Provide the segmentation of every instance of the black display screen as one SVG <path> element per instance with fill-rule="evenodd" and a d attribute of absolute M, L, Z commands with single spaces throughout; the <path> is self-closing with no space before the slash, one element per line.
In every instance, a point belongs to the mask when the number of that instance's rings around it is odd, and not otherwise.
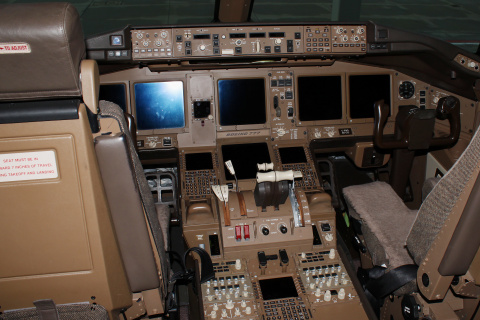
<path fill-rule="evenodd" d="M 279 278 L 260 280 L 259 281 L 260 286 L 263 298 L 263 300 L 268 300 L 289 298 L 298 297 L 298 293 L 295 287 L 294 281 L 292 277 L 282 277 L 284 278 Z"/>
<path fill-rule="evenodd" d="M 210 153 L 188 153 L 190 154 L 185 154 L 186 166 L 186 170 L 208 170 L 213 169 L 212 154 Z"/>
<path fill-rule="evenodd" d="M 184 102 L 183 85 L 183 81 L 168 81 L 162 82 L 138 83 L 134 84 L 137 127 L 139 130 L 181 128 L 185 127 Z"/>
<path fill-rule="evenodd" d="M 352 119 L 365 118 L 374 118 L 374 103 L 383 99 L 386 104 L 390 105 L 391 90 L 390 75 L 353 75 L 349 77 L 350 105 L 350 116 Z"/>
<path fill-rule="evenodd" d="M 112 102 L 116 104 L 125 112 L 127 112 L 126 97 L 126 88 L 125 84 L 106 84 L 100 85 L 99 96 L 99 100 L 103 100 Z"/>
<path fill-rule="evenodd" d="M 257 169 L 257 163 L 269 163 L 271 162 L 267 144 L 265 143 L 253 143 L 251 144 L 246 144 L 224 145 L 221 147 L 224 162 L 230 160 L 231 160 L 237 177 L 237 179 L 252 179 L 256 177 Z M 234 180 L 234 178 L 225 167 L 226 180 Z"/>
<path fill-rule="evenodd" d="M 282 164 L 283 164 L 306 163 L 307 161 L 306 155 L 303 147 L 290 147 L 286 148 L 280 148 L 279 151 L 281 159 Z"/>
<path fill-rule="evenodd" d="M 304 121 L 329 120 L 342 119 L 342 99 L 341 76 L 309 76 L 307 77 L 298 77 L 298 89 L 299 111 L 299 120 Z"/>
<path fill-rule="evenodd" d="M 254 78 L 252 79 L 237 79 L 219 80 L 218 84 L 220 125 L 235 125 L 264 124 L 266 121 L 265 92 L 265 82 L 264 78 Z"/>

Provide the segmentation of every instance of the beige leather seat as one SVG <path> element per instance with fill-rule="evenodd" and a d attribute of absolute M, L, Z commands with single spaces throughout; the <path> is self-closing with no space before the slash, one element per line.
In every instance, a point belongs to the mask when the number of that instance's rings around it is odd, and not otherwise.
<path fill-rule="evenodd" d="M 85 60 L 85 46 L 79 16 L 74 7 L 66 3 L 0 5 L 0 44 L 10 52 L 0 55 L 0 201 L 2 205 L 0 216 L 0 310 L 0 318 L 16 319 L 28 316 L 47 319 L 84 317 L 90 319 L 118 318 L 120 312 L 127 309 L 136 315 L 142 308 L 152 315 L 165 312 L 166 281 L 169 271 L 161 225 L 158 221 L 152 199 L 137 185 L 147 184 L 127 132 L 98 137 L 95 145 L 92 133 L 98 132 L 98 117 L 116 117 L 107 107 L 98 116 L 98 69 L 95 61 Z M 108 180 L 107 166 L 115 168 L 115 175 L 124 181 L 114 189 Z M 119 159 L 100 155 L 111 150 L 116 151 Z M 118 205 L 119 196 L 131 211 Z M 136 303 L 129 309 L 134 299 L 144 304 Z"/>

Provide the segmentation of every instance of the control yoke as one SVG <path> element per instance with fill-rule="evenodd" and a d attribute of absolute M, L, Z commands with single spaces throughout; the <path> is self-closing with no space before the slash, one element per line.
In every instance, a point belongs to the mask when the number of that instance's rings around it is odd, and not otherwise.
<path fill-rule="evenodd" d="M 396 121 L 396 132 L 394 140 L 385 140 L 383 133 L 389 112 L 389 106 L 382 100 L 375 103 L 374 144 L 381 149 L 396 149 L 425 150 L 431 147 L 446 147 L 455 144 L 459 138 L 460 130 L 460 102 L 457 97 L 449 96 L 440 99 L 437 106 L 436 110 L 430 109 L 422 109 L 411 106 L 405 108 L 403 114 L 400 108 Z M 433 129 L 435 118 L 442 120 L 448 119 L 450 127 L 450 134 L 446 137 L 439 137 L 433 138 Z"/>
<path fill-rule="evenodd" d="M 389 106 L 382 100 L 375 103 L 374 143 L 376 147 L 383 149 L 393 149 L 392 156 L 392 165 L 390 179 L 390 184 L 401 199 L 408 200 L 406 190 L 415 155 L 415 151 L 420 150 L 427 150 L 433 147 L 447 147 L 456 143 L 459 138 L 460 130 L 460 102 L 456 97 L 448 96 L 440 99 L 436 109 L 421 109 L 414 106 L 401 106 L 395 120 L 395 134 L 393 139 L 386 140 L 383 133 L 389 112 Z M 443 120 L 448 119 L 450 128 L 450 134 L 446 137 L 433 137 L 434 133 L 435 119 Z"/>

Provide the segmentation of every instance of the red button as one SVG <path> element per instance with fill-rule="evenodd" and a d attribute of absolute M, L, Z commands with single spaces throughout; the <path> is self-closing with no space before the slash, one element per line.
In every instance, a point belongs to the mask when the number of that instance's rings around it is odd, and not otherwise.
<path fill-rule="evenodd" d="M 235 237 L 237 241 L 241 241 L 242 236 L 241 227 L 242 226 L 235 226 Z"/>
<path fill-rule="evenodd" d="M 249 225 L 244 225 L 244 238 L 245 240 L 249 240 L 250 238 Z"/>

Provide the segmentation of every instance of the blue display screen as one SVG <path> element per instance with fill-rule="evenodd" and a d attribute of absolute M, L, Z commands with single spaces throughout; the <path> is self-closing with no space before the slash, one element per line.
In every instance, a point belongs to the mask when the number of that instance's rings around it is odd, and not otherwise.
<path fill-rule="evenodd" d="M 183 81 L 168 81 L 165 82 L 136 83 L 134 86 L 135 94 L 136 116 L 138 130 L 160 129 L 181 128 L 185 127 L 184 102 Z"/>

